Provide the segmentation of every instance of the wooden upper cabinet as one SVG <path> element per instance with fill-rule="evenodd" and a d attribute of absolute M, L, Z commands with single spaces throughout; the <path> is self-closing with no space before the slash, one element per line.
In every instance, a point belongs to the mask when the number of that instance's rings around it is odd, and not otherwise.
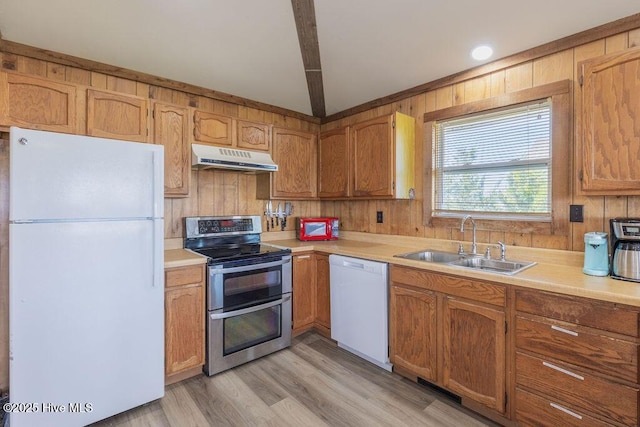
<path fill-rule="evenodd" d="M 77 116 L 76 111 L 76 87 L 72 85 L 20 74 L 0 72 L 0 85 L 3 98 L 0 102 L 0 125 L 7 126 L 17 126 L 34 129 L 67 133 L 76 133 Z"/>
<path fill-rule="evenodd" d="M 189 125 L 189 113 L 187 108 L 156 102 L 153 110 L 154 122 L 153 143 L 164 146 L 164 169 L 165 197 L 181 197 L 188 196 L 189 192 L 190 168 L 190 145 L 188 141 Z"/>
<path fill-rule="evenodd" d="M 351 138 L 350 151 L 353 189 L 351 194 L 356 197 L 367 198 L 396 198 L 401 199 L 412 198 L 414 194 L 415 170 L 414 164 L 415 140 L 415 118 L 397 112 L 390 115 L 380 117 L 356 124 L 351 127 Z"/>
<path fill-rule="evenodd" d="M 505 314 L 503 310 L 494 309 L 468 302 L 446 297 L 443 306 L 443 346 L 444 350 L 443 365 L 443 385 L 455 393 L 468 397 L 501 413 L 505 413 L 505 388 L 506 339 Z"/>
<path fill-rule="evenodd" d="M 393 171 L 392 166 L 393 156 L 392 152 L 393 146 L 393 117 L 390 115 L 355 124 L 352 128 L 351 139 L 351 146 L 354 180 L 353 195 L 358 196 L 382 196 L 393 197 Z"/>
<path fill-rule="evenodd" d="M 319 158 L 318 167 L 318 196 L 321 198 L 341 198 L 350 196 L 349 169 L 349 127 L 345 127 L 321 133 L 319 137 L 318 144 L 318 154 Z"/>
<path fill-rule="evenodd" d="M 270 147 L 270 125 L 242 120 L 237 120 L 237 147 L 243 149 L 269 151 Z"/>
<path fill-rule="evenodd" d="M 193 132 L 194 142 L 200 144 L 206 144 L 222 146 L 232 146 L 234 141 L 233 134 L 233 120 L 231 117 L 213 113 L 196 110 L 194 110 L 193 118 L 194 122 L 194 130 Z"/>
<path fill-rule="evenodd" d="M 88 89 L 87 94 L 87 135 L 99 137 L 118 139 L 141 142 L 148 142 L 148 135 L 147 121 L 148 115 L 148 100 L 138 96 Z"/>
<path fill-rule="evenodd" d="M 298 199 L 316 198 L 317 194 L 317 151 L 315 134 L 280 128 L 273 128 L 272 154 L 274 161 L 278 166 L 279 170 L 273 173 L 260 175 L 260 180 L 270 180 L 270 196 L 263 191 L 258 197 L 263 198 Z M 258 182 L 258 193 L 262 186 Z"/>
<path fill-rule="evenodd" d="M 640 101 L 640 47 L 586 61 L 579 63 L 583 88 L 582 99 L 582 190 L 589 194 L 640 195 Z"/>

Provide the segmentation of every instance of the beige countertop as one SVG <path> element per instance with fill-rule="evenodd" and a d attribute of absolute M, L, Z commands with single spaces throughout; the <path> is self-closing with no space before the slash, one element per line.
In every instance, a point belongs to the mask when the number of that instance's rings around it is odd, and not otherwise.
<path fill-rule="evenodd" d="M 569 295 L 585 297 L 640 307 L 640 284 L 603 277 L 590 276 L 582 273 L 583 253 L 566 251 L 515 247 L 507 246 L 507 259 L 522 261 L 535 261 L 537 264 L 513 276 L 502 275 L 442 264 L 396 258 L 394 255 L 425 249 L 445 250 L 451 252 L 455 251 L 451 241 L 413 237 L 370 234 L 371 233 L 341 232 L 341 240 L 325 242 L 302 242 L 297 240 L 292 232 L 278 232 L 274 233 L 263 233 L 263 242 L 290 248 L 294 254 L 309 251 L 314 251 L 355 257 L 476 279 L 484 280 L 505 284 L 550 291 Z M 165 267 L 203 263 L 205 258 L 181 249 L 165 250 Z M 479 253 L 486 245 L 479 244 Z"/>
<path fill-rule="evenodd" d="M 194 253 L 187 250 L 181 249 L 166 249 L 164 252 L 164 265 L 165 269 L 168 268 L 179 267 L 202 264 L 206 263 L 206 258 L 200 255 Z"/>

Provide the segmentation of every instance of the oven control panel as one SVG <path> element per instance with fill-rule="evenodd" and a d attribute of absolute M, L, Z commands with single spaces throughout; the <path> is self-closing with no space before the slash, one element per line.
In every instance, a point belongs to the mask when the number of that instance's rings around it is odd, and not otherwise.
<path fill-rule="evenodd" d="M 201 234 L 208 234 L 224 232 L 255 231 L 253 229 L 253 223 L 251 219 L 214 219 L 210 220 L 198 220 L 198 229 Z"/>
<path fill-rule="evenodd" d="M 236 216 L 232 217 L 189 217 L 185 218 L 185 223 L 187 238 L 201 237 L 206 236 L 232 234 L 252 234 L 261 233 L 262 229 L 259 216 Z"/>

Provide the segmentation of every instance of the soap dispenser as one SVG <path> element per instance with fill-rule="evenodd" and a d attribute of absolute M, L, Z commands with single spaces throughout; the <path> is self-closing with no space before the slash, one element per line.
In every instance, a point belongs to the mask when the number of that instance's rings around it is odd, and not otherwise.
<path fill-rule="evenodd" d="M 607 233 L 599 232 L 589 232 L 584 235 L 585 245 L 584 265 L 583 272 L 586 274 L 596 276 L 607 276 L 609 272 L 608 244 Z"/>

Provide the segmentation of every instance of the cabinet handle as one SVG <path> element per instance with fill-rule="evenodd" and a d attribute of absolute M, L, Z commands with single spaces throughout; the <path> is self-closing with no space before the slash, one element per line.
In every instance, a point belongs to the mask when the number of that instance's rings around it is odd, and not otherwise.
<path fill-rule="evenodd" d="M 574 336 L 578 336 L 578 333 L 561 327 L 555 325 L 551 325 L 551 329 L 567 334 Z"/>
<path fill-rule="evenodd" d="M 552 364 L 545 361 L 542 364 L 547 367 L 555 370 L 580 380 L 584 380 L 584 377 L 580 375 L 567 370 Z"/>
<path fill-rule="evenodd" d="M 551 402 L 550 401 L 550 406 L 565 413 L 578 419 L 582 420 L 582 416 L 574 412 L 555 403 Z"/>
<path fill-rule="evenodd" d="M 299 259 L 306 259 L 310 258 L 310 255 L 301 255 L 296 257 Z"/>

